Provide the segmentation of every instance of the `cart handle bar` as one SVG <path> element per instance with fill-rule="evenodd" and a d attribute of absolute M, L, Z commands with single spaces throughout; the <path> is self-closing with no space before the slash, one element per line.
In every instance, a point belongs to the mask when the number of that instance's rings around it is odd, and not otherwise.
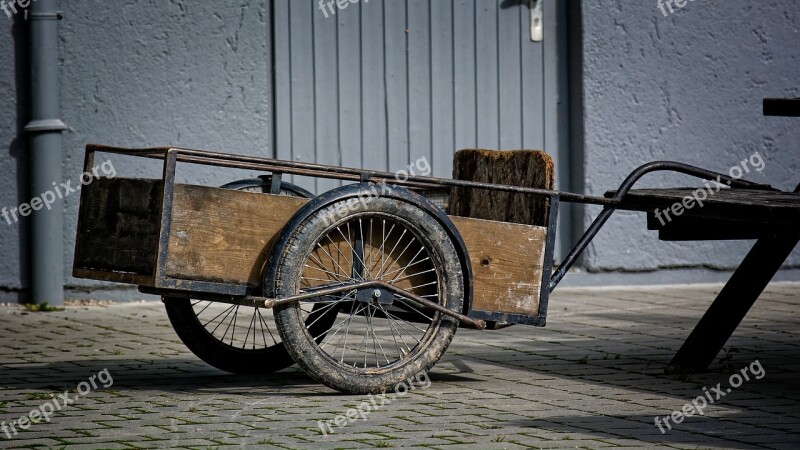
<path fill-rule="evenodd" d="M 612 199 L 547 189 L 505 185 L 425 176 L 410 175 L 399 178 L 396 173 L 302 162 L 280 160 L 268 158 L 180 148 L 127 149 L 94 145 L 89 145 L 86 150 L 91 151 L 165 160 L 169 154 L 175 154 L 177 162 L 217 166 L 241 169 L 265 171 L 323 178 L 365 182 L 372 181 L 421 188 L 433 188 L 447 186 L 483 189 L 516 193 L 559 197 L 563 201 L 578 203 L 604 205 L 612 205 L 619 202 Z"/>
<path fill-rule="evenodd" d="M 547 189 L 495 184 L 489 183 L 424 176 L 409 175 L 400 180 L 396 173 L 293 161 L 289 161 L 211 151 L 177 148 L 127 149 L 95 145 L 88 145 L 87 150 L 94 152 L 101 152 L 143 157 L 154 159 L 166 159 L 169 154 L 176 154 L 176 160 L 181 162 L 253 170 L 260 170 L 333 179 L 357 181 L 377 181 L 422 188 L 447 186 L 472 188 L 534 195 L 555 196 L 566 202 L 612 206 L 619 205 L 623 196 L 638 179 L 645 173 L 656 170 L 670 170 L 705 179 L 722 181 L 733 187 L 760 189 L 771 188 L 768 186 L 730 177 L 730 176 L 681 163 L 668 161 L 656 161 L 641 166 L 632 172 L 621 186 L 614 197 L 608 198 Z"/>
<path fill-rule="evenodd" d="M 549 288 L 552 292 L 581 254 L 606 222 L 616 210 L 624 197 L 638 180 L 648 173 L 658 171 L 671 171 L 681 173 L 699 178 L 721 182 L 735 188 L 747 188 L 761 190 L 780 191 L 769 185 L 760 184 L 741 179 L 734 178 L 727 175 L 711 171 L 682 163 L 666 161 L 656 161 L 642 165 L 629 174 L 611 198 L 614 202 L 605 206 L 552 275 Z"/>

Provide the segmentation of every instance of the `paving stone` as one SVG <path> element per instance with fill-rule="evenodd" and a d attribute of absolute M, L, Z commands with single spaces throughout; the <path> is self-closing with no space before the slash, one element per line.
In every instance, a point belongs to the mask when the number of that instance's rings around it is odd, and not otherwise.
<path fill-rule="evenodd" d="M 547 328 L 517 326 L 495 331 L 459 330 L 444 359 L 429 373 L 433 385 L 398 398 L 326 436 L 320 432 L 317 421 L 329 421 L 365 400 L 365 396 L 339 395 L 294 368 L 266 376 L 238 376 L 221 373 L 194 357 L 172 331 L 160 301 L 71 308 L 54 313 L 31 313 L 13 305 L 0 308 L 0 423 L 11 423 L 66 391 L 78 400 L 52 415 L 50 422 L 41 422 L 9 439 L 0 431 L 0 448 L 215 448 L 229 446 L 296 449 L 377 447 L 461 449 L 530 448 L 800 448 L 800 386 L 797 382 L 800 348 L 800 283 L 773 283 L 766 290 L 708 372 L 684 377 L 667 376 L 663 370 L 719 290 L 720 286 L 678 286 L 563 289 L 552 295 Z M 759 381 L 753 377 L 705 408 L 703 416 L 692 416 L 662 433 L 654 422 L 704 394 L 703 387 L 729 386 L 731 370 L 740 371 L 758 359 L 766 374 Z M 114 382 L 77 397 L 76 386 L 106 368 Z"/>

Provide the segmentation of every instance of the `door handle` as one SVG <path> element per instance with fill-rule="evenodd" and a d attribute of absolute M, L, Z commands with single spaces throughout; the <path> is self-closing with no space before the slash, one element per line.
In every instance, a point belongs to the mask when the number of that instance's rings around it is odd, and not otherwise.
<path fill-rule="evenodd" d="M 545 0 L 530 0 L 530 31 L 531 41 L 536 42 L 542 42 L 543 38 L 543 8 L 542 4 Z"/>

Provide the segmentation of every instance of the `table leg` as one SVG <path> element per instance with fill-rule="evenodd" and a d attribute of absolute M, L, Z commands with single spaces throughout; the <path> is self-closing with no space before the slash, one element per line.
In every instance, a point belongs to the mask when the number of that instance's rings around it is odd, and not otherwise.
<path fill-rule="evenodd" d="M 704 371 L 713 361 L 767 285 L 800 240 L 799 236 L 787 237 L 780 237 L 759 239 L 729 280 L 672 360 L 667 370 L 670 372 L 689 373 Z"/>

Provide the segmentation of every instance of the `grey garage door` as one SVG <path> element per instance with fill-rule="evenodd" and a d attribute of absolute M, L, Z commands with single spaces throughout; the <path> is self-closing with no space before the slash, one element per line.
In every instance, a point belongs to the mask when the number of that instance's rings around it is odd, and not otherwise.
<path fill-rule="evenodd" d="M 546 66 L 554 61 L 555 44 L 549 41 L 546 21 L 544 43 L 531 40 L 531 0 L 363 0 L 357 1 L 273 0 L 274 97 L 276 154 L 278 158 L 395 171 L 426 157 L 436 176 L 451 176 L 453 151 L 462 148 L 514 149 L 547 149 L 554 157 L 558 157 L 555 118 L 556 89 L 548 85 Z M 305 187 L 320 193 L 339 184 L 331 181 L 295 180 Z"/>

